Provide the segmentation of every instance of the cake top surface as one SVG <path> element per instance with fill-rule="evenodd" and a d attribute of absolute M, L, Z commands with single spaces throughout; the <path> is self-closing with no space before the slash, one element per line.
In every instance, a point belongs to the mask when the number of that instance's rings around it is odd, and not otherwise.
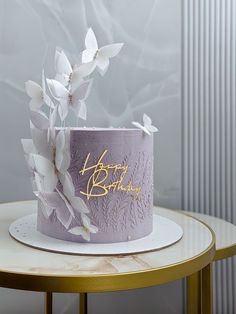
<path fill-rule="evenodd" d="M 100 132 L 98 131 L 105 132 L 118 132 L 122 131 L 127 132 L 142 132 L 142 130 L 141 129 L 133 128 L 127 128 L 123 127 L 119 128 L 108 127 L 110 128 L 96 127 L 70 127 L 68 128 L 72 131 L 76 131 L 93 132 Z M 68 127 L 56 127 L 56 130 L 63 130 L 67 128 Z"/>

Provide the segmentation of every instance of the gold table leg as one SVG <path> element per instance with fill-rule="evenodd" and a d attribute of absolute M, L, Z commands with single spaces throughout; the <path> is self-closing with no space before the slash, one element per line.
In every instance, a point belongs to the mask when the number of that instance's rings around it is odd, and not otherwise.
<path fill-rule="evenodd" d="M 45 314 L 51 314 L 53 313 L 52 310 L 53 312 L 52 307 L 52 292 L 46 292 L 45 295 Z"/>
<path fill-rule="evenodd" d="M 191 275 L 187 278 L 187 314 L 212 314 L 212 265 L 210 264 L 198 272 Z"/>
<path fill-rule="evenodd" d="M 87 293 L 80 293 L 80 312 L 78 313 L 83 314 L 87 314 L 88 312 L 88 304 Z"/>
<path fill-rule="evenodd" d="M 190 314 L 200 314 L 201 312 L 201 271 L 198 272 L 193 274 L 187 277 L 187 313 Z"/>
<path fill-rule="evenodd" d="M 212 302 L 212 289 L 213 291 L 212 284 L 212 264 L 209 264 L 201 271 L 202 275 L 202 314 L 209 314 L 213 313 Z"/>

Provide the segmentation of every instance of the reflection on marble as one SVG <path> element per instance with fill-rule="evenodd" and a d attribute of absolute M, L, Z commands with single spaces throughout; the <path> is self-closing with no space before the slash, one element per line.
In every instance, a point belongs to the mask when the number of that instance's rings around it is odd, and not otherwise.
<path fill-rule="evenodd" d="M 208 225 L 214 232 L 216 236 L 216 250 L 218 250 L 232 246 L 236 246 L 236 226 L 224 220 L 220 219 L 216 217 L 206 215 L 199 213 L 187 212 L 185 213 L 200 220 Z"/>
<path fill-rule="evenodd" d="M 208 248 L 212 241 L 211 233 L 208 228 L 194 219 L 176 212 L 161 208 L 154 209 L 158 214 L 168 218 L 176 222 L 183 228 L 184 232 L 183 238 L 175 244 L 163 250 L 131 256 L 113 256 L 103 257 L 75 256 L 51 253 L 45 252 L 22 245 L 9 236 L 8 229 L 11 222 L 20 217 L 32 213 L 36 211 L 36 201 L 30 201 L 26 202 L 10 203 L 0 205 L 0 271 L 12 271 L 21 273 L 49 275 L 70 275 L 113 274 L 128 272 L 132 272 L 136 270 L 147 270 L 177 263 L 193 258 Z"/>
<path fill-rule="evenodd" d="M 24 92 L 24 82 L 29 79 L 40 81 L 42 65 L 46 66 L 46 76 L 53 76 L 53 53 L 56 46 L 62 47 L 73 59 L 84 46 L 84 36 L 88 27 L 92 26 L 96 31 L 97 37 L 101 45 L 113 42 L 124 42 L 125 46 L 119 56 L 111 62 L 111 66 L 102 80 L 99 74 L 95 75 L 94 87 L 88 101 L 88 111 L 89 121 L 85 125 L 94 126 L 130 126 L 132 120 L 140 120 L 144 111 L 151 116 L 161 132 L 155 136 L 155 199 L 166 206 L 180 206 L 180 154 L 181 150 L 180 139 L 181 134 L 180 85 L 180 48 L 181 44 L 180 35 L 180 20 L 181 0 L 148 0 L 144 1 L 124 0 L 119 1 L 95 0 L 21 1 L 12 1 L 0 0 L 0 24 L 1 28 L 0 39 L 0 124 L 4 132 L 0 134 L 0 143 L 5 147 L 0 157 L 0 162 L 2 166 L 0 181 L 1 188 L 0 199 L 5 201 L 32 198 L 29 180 L 20 143 L 20 138 L 29 137 L 28 114 L 28 98 Z M 8 128 L 11 123 L 14 127 Z M 10 118 L 12 111 L 14 115 Z"/>

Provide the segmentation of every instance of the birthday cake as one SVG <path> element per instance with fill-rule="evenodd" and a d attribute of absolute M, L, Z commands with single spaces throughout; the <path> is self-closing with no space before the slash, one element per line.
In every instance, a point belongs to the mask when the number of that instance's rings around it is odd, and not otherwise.
<path fill-rule="evenodd" d="M 107 70 L 110 59 L 118 54 L 123 44 L 112 44 L 99 48 L 93 30 L 89 29 L 85 39 L 85 49 L 82 54 L 81 63 L 72 65 L 62 50 L 56 50 L 55 59 L 56 75 L 54 79 L 46 79 L 43 69 L 42 76 L 42 86 L 32 81 L 26 82 L 26 91 L 30 98 L 30 122 L 32 139 L 21 139 L 26 159 L 30 170 L 33 190 L 38 200 L 37 230 L 46 235 L 59 239 L 77 242 L 88 242 L 103 243 L 128 241 L 138 239 L 146 236 L 152 232 L 153 218 L 152 214 L 153 200 L 153 132 L 157 131 L 149 117 L 144 113 L 143 118 L 143 124 L 133 121 L 134 128 L 86 128 L 79 127 L 79 118 L 87 120 L 87 108 L 85 103 L 92 85 L 92 79 L 88 78 L 96 68 L 103 76 Z M 77 118 L 77 126 L 66 126 L 66 118 L 71 110 Z"/>

